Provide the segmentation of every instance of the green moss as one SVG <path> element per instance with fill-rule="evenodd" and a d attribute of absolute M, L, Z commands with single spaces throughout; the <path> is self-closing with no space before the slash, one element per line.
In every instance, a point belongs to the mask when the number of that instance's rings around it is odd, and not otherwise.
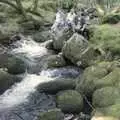
<path fill-rule="evenodd" d="M 117 68 L 114 64 L 113 66 L 113 62 L 103 62 L 101 63 L 100 63 L 96 65 L 86 68 L 82 76 L 83 77 L 79 77 L 77 82 L 76 85 L 76 90 L 79 92 L 81 92 L 89 96 L 90 95 L 92 95 L 95 90 L 105 87 L 110 86 L 114 86 L 114 87 L 119 85 L 120 77 L 120 68 Z"/>
<path fill-rule="evenodd" d="M 114 104 L 116 105 L 112 105 L 108 107 L 101 108 L 97 108 L 96 111 L 101 113 L 105 116 L 110 116 L 118 118 L 120 118 L 120 104 Z"/>
<path fill-rule="evenodd" d="M 114 104 L 118 101 L 120 100 L 120 95 L 119 97 L 120 93 L 120 90 L 118 88 L 114 87 L 106 87 L 99 89 L 94 92 L 93 97 L 93 105 L 96 107 L 107 107 Z"/>
<path fill-rule="evenodd" d="M 115 24 L 119 22 L 120 20 L 120 14 L 116 13 L 118 14 L 109 14 L 103 17 L 102 22 L 102 23 L 106 24 L 107 23 L 111 24 Z"/>
<path fill-rule="evenodd" d="M 116 27 L 108 25 L 102 25 L 100 26 L 96 26 L 94 30 L 94 32 L 90 40 L 92 44 L 93 44 L 100 47 L 107 52 L 108 52 L 108 51 L 112 53 L 113 55 L 118 54 L 120 53 L 120 44 L 119 46 L 120 42 L 120 31 L 119 27 Z"/>
<path fill-rule="evenodd" d="M 57 103 L 58 107 L 62 109 L 63 112 L 68 113 L 78 113 L 82 110 L 83 104 L 83 99 L 81 95 L 76 91 L 70 90 L 66 90 L 68 91 L 65 91 L 58 93 L 57 98 Z"/>
<path fill-rule="evenodd" d="M 79 77 L 77 82 L 76 85 L 76 90 L 79 92 L 81 92 L 87 95 L 91 95 L 95 88 L 94 81 L 98 82 L 96 81 L 106 76 L 108 73 L 107 69 L 103 67 L 93 66 L 90 67 L 86 68 L 82 76 L 81 78 L 81 76 Z"/>

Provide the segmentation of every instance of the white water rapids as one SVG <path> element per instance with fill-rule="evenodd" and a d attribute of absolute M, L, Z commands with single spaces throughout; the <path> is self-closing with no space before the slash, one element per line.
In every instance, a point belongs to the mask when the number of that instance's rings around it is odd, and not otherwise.
<path fill-rule="evenodd" d="M 0 110 L 2 107 L 2 109 L 6 108 L 10 108 L 20 104 L 27 101 L 27 97 L 32 93 L 35 92 L 36 89 L 35 89 L 39 84 L 51 81 L 54 79 L 52 78 L 39 75 L 32 74 L 34 75 L 27 74 L 25 78 L 22 80 L 23 81 L 15 85 L 10 89 L 6 91 L 3 95 L 0 96 Z"/>
<path fill-rule="evenodd" d="M 8 90 L 0 96 L 0 110 L 3 109 L 1 110 L 9 108 L 14 107 L 22 103 L 27 101 L 27 97 L 32 93 L 35 92 L 36 88 L 39 84 L 53 80 L 53 78 L 49 77 L 50 76 L 43 74 L 45 75 L 39 74 L 40 75 L 32 74 L 26 74 L 21 82 L 16 84 L 11 87 L 12 88 Z M 23 54 L 27 57 L 31 58 L 31 59 L 37 56 L 41 57 L 45 55 L 46 53 L 47 55 L 47 49 L 34 41 L 30 39 L 29 40 L 23 39 L 22 40 L 15 43 L 14 45 L 17 46 L 10 52 L 13 54 L 18 54 L 16 55 Z"/>
<path fill-rule="evenodd" d="M 51 51 L 48 51 L 44 46 L 44 44 L 41 44 L 37 43 L 31 39 L 27 38 L 27 39 L 23 37 L 23 39 L 14 43 L 12 46 L 12 50 L 10 46 L 11 51 L 9 50 L 7 51 L 10 51 L 10 54 L 17 56 L 23 60 L 24 60 L 26 64 L 29 64 L 33 67 L 30 67 L 30 70 L 35 71 L 35 72 L 29 72 L 29 67 L 28 69 L 27 67 L 27 72 L 23 75 L 22 76 L 23 79 L 19 83 L 15 83 L 12 87 L 4 92 L 0 97 L 0 120 L 37 120 L 38 116 L 39 116 L 40 112 L 46 111 L 50 109 L 56 108 L 56 104 L 54 96 L 46 94 L 47 93 L 40 93 L 37 87 L 41 84 L 52 81 L 57 80 L 56 78 L 69 77 L 69 78 L 77 76 L 79 74 L 79 70 L 73 67 L 69 66 L 63 67 L 64 68 L 48 69 L 46 70 L 39 68 L 39 64 L 41 65 L 41 60 L 44 60 L 44 57 L 48 55 L 51 55 Z M 36 71 L 32 65 L 33 64 L 35 64 L 35 69 L 37 66 L 39 70 L 37 72 Z M 43 67 L 44 65 L 44 64 L 42 65 Z"/>
<path fill-rule="evenodd" d="M 37 57 L 41 57 L 46 54 L 47 54 L 47 49 L 41 44 L 37 43 L 34 41 L 29 37 L 27 39 L 23 37 L 22 40 L 18 41 L 15 43 L 14 42 L 14 46 L 15 46 L 17 47 L 10 52 L 13 54 L 25 54 L 26 57 L 30 58 Z"/>

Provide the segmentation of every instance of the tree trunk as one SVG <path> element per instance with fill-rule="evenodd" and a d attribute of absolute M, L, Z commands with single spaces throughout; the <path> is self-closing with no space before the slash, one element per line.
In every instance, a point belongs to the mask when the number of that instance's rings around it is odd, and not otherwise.
<path fill-rule="evenodd" d="M 21 0 L 16 0 L 16 3 L 20 12 L 24 17 L 26 19 L 27 19 L 27 15 L 25 10 L 24 9 L 22 5 Z"/>

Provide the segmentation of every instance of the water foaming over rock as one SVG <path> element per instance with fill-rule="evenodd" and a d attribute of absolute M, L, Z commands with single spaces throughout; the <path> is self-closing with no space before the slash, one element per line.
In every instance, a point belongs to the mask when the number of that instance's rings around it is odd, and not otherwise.
<path fill-rule="evenodd" d="M 40 84 L 46 82 L 48 82 L 54 80 L 53 78 L 52 80 L 52 78 L 39 75 L 31 74 L 27 74 L 23 80 L 23 81 L 15 85 L 10 89 L 6 91 L 3 95 L 0 96 L 0 111 L 2 107 L 2 110 L 6 108 L 7 108 L 7 109 L 15 106 L 27 101 L 27 97 L 32 93 L 36 91 L 36 87 Z"/>
<path fill-rule="evenodd" d="M 24 38 L 24 37 L 19 41 L 18 41 L 12 45 L 16 48 L 12 49 L 11 53 L 14 54 L 23 54 L 27 57 L 29 58 L 39 56 L 37 57 L 41 57 L 46 54 L 47 54 L 47 49 L 43 46 L 41 44 L 37 43 L 30 38 Z"/>

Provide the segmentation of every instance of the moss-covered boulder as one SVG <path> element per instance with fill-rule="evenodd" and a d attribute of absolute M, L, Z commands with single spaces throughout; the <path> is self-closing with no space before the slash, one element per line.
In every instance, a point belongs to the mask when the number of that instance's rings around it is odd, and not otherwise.
<path fill-rule="evenodd" d="M 119 88 L 115 87 L 105 87 L 100 89 L 99 89 L 94 92 L 93 97 L 93 105 L 96 107 L 107 107 L 114 104 L 118 103 L 120 100 L 120 92 Z"/>
<path fill-rule="evenodd" d="M 89 96 L 92 95 L 95 90 L 98 89 L 108 86 L 115 86 L 116 84 L 118 85 L 120 73 L 120 68 L 117 68 L 117 64 L 113 62 L 101 62 L 101 63 L 94 65 L 90 67 L 86 68 L 82 76 L 83 77 L 79 77 L 77 82 L 76 85 L 76 90 L 80 92 L 84 93 L 84 94 Z"/>
<path fill-rule="evenodd" d="M 93 59 L 95 58 L 94 55 L 94 50 L 93 48 L 83 36 L 82 38 L 82 36 L 75 33 L 71 38 L 67 41 L 62 50 L 64 56 L 68 59 L 73 63 L 79 66 L 81 66 L 85 67 L 91 64 Z"/>
<path fill-rule="evenodd" d="M 78 78 L 78 80 L 76 84 L 77 87 L 76 88 L 77 91 L 87 96 L 92 96 L 92 103 L 95 109 L 94 117 L 93 118 L 95 118 L 95 120 L 98 120 L 95 117 L 97 117 L 101 120 L 107 120 L 106 116 L 107 117 L 111 117 L 109 118 L 111 119 L 115 117 L 115 120 L 120 118 L 120 112 L 119 114 L 120 108 L 120 72 L 119 64 L 116 62 L 103 62 L 98 64 L 97 64 L 87 68 L 86 69 L 84 72 L 82 77 L 80 78 Z"/>
<path fill-rule="evenodd" d="M 20 81 L 20 78 L 19 78 L 8 73 L 2 69 L 0 69 L 0 94 L 4 92 L 4 91 L 10 87 L 16 82 Z"/>
<path fill-rule="evenodd" d="M 90 39 L 90 42 L 95 46 L 100 48 L 107 53 L 108 53 L 108 52 L 112 54 L 112 56 L 118 55 L 119 56 L 120 51 L 120 47 L 119 45 L 120 41 L 119 37 L 120 39 L 120 31 L 119 27 L 117 27 L 109 25 L 99 25 L 101 26 L 96 26 L 94 29 L 94 31 Z"/>
<path fill-rule="evenodd" d="M 105 23 L 111 24 L 115 24 L 119 22 L 120 22 L 120 14 L 119 13 L 115 13 L 113 14 L 109 14 L 104 16 L 102 20 L 102 23 L 107 24 Z"/>
<path fill-rule="evenodd" d="M 99 117 L 102 116 L 104 118 L 107 116 L 107 117 L 109 116 L 110 118 L 112 118 L 112 119 L 110 119 L 110 120 L 119 120 L 120 117 L 120 104 L 115 104 L 107 107 L 102 107 L 102 108 L 96 108 L 96 110 L 94 114 L 94 116 L 98 117 L 99 116 Z M 107 120 L 107 119 L 103 119 L 103 120 Z M 108 98 L 109 99 L 109 98 Z M 109 119 L 108 120 L 109 120 Z"/>
<path fill-rule="evenodd" d="M 80 113 L 83 107 L 83 99 L 81 95 L 81 94 L 76 91 L 72 90 L 66 90 L 68 91 L 63 91 L 57 94 L 57 99 L 56 97 L 57 103 L 58 108 L 59 108 L 65 113 Z"/>
<path fill-rule="evenodd" d="M 40 113 L 38 120 L 63 120 L 64 119 L 64 115 L 61 111 L 60 109 L 51 109 L 53 110 L 49 110 L 46 112 Z"/>

